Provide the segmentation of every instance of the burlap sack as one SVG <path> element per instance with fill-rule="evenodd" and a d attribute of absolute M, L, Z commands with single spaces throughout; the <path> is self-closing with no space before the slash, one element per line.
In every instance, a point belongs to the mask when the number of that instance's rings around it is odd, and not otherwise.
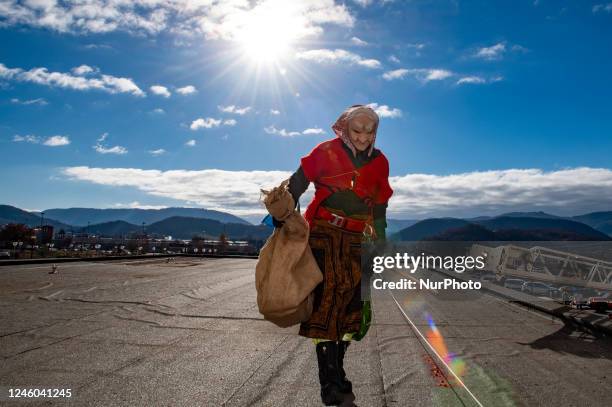
<path fill-rule="evenodd" d="M 294 212 L 295 203 L 291 195 L 288 190 L 288 186 L 289 180 L 285 180 L 278 186 L 269 191 L 261 190 L 261 192 L 264 196 L 263 202 L 271 216 L 278 220 L 283 221 Z"/>
<path fill-rule="evenodd" d="M 308 224 L 301 214 L 294 210 L 293 200 L 287 189 L 287 182 L 283 182 L 280 187 L 275 188 L 271 191 L 261 191 L 265 196 L 264 203 L 271 214 L 280 220 L 284 220 L 284 226 L 275 229 L 260 252 L 255 274 L 257 294 L 257 300 L 259 311 L 266 319 L 281 327 L 287 327 L 308 320 L 312 312 L 313 300 L 313 289 L 324 279 L 308 244 L 309 232 Z"/>

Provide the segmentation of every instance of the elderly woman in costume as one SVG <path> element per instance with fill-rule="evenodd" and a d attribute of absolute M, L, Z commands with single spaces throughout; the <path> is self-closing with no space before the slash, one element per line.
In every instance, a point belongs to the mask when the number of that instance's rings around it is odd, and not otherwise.
<path fill-rule="evenodd" d="M 289 190 L 296 203 L 312 181 L 315 187 L 315 194 L 304 215 L 310 227 L 309 245 L 323 275 L 323 282 L 316 287 L 314 294 L 314 308 L 310 319 L 301 324 L 299 334 L 313 339 L 316 346 L 322 400 L 325 405 L 350 404 L 354 399 L 351 382 L 347 379 L 343 366 L 344 356 L 352 339 L 360 340 L 367 331 L 371 318 L 369 302 L 362 302 L 360 289 L 361 271 L 361 244 L 364 238 L 385 239 L 387 203 L 393 192 L 388 182 L 389 168 L 388 161 L 382 152 L 374 147 L 379 120 L 378 116 L 371 108 L 357 104 L 344 111 L 332 127 L 337 138 L 319 144 L 307 155 L 301 159 L 301 165 L 291 177 L 289 183 Z M 275 221 L 276 226 L 282 225 Z"/>

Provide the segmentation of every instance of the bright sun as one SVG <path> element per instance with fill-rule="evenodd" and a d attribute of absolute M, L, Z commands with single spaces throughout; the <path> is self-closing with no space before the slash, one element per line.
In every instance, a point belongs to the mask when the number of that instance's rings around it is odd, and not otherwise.
<path fill-rule="evenodd" d="M 245 17 L 237 38 L 243 52 L 250 60 L 259 64 L 270 64 L 278 62 L 289 55 L 292 44 L 299 35 L 302 25 L 296 12 L 290 7 L 291 2 L 284 1 L 282 2 L 269 2 L 252 10 Z"/>

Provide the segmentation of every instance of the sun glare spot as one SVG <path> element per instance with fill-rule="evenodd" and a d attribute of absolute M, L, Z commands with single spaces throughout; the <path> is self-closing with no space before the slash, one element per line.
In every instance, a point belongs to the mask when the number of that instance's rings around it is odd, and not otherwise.
<path fill-rule="evenodd" d="M 289 55 L 293 44 L 299 36 L 303 24 L 296 10 L 291 7 L 291 2 L 272 1 L 261 5 L 245 15 L 242 26 L 238 34 L 237 39 L 245 56 L 251 61 L 260 64 L 267 64 L 276 63 Z"/>

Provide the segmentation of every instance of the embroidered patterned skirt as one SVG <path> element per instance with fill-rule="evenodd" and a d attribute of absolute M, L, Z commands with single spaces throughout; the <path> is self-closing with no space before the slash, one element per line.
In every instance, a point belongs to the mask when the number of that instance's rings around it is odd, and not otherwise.
<path fill-rule="evenodd" d="M 301 324 L 299 334 L 306 337 L 334 340 L 340 340 L 345 333 L 357 332 L 360 327 L 362 306 L 360 289 L 361 277 L 361 248 L 362 234 L 346 231 L 333 226 L 326 221 L 316 219 L 310 233 L 309 243 L 313 254 L 323 274 L 323 281 L 315 288 L 313 312 L 309 320 Z"/>

